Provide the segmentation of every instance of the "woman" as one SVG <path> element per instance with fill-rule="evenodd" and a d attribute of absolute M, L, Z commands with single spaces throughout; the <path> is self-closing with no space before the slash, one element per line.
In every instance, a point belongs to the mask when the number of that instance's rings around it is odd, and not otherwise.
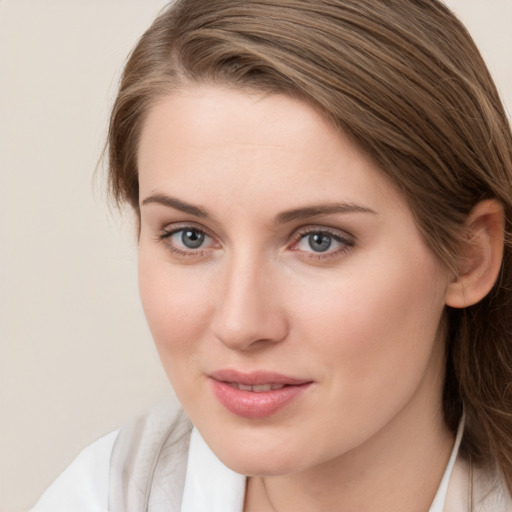
<path fill-rule="evenodd" d="M 139 279 L 142 302 L 160 357 L 184 411 L 156 411 L 85 450 L 34 510 L 65 510 L 299 511 L 425 511 L 512 510 L 511 297 L 512 135 L 495 87 L 469 35 L 449 11 L 437 1 L 385 0 L 298 0 L 222 1 L 184 0 L 169 7 L 143 36 L 127 63 L 111 118 L 109 138 L 110 185 L 115 201 L 131 205 L 139 222 Z"/>

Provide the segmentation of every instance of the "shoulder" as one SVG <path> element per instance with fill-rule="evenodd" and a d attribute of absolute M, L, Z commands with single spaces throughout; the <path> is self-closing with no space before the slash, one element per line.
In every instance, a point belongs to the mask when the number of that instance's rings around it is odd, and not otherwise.
<path fill-rule="evenodd" d="M 82 451 L 70 465 L 44 493 L 31 512 L 92 512 L 107 512 L 108 484 L 112 449 L 117 438 L 119 431 L 115 431 L 101 438 Z"/>
<path fill-rule="evenodd" d="M 476 510 L 480 512 L 508 512 L 512 511 L 512 499 L 503 476 L 498 470 L 489 470 L 474 468 L 472 477 L 473 486 L 473 503 Z"/>
<path fill-rule="evenodd" d="M 82 451 L 78 456 L 43 495 L 31 512 L 122 512 L 146 510 L 150 503 L 157 510 L 172 503 L 180 502 L 184 484 L 190 435 L 193 426 L 179 406 L 165 404 L 132 421 L 118 430 L 100 439 Z"/>
<path fill-rule="evenodd" d="M 470 463 L 459 456 L 455 465 L 449 487 L 444 511 L 449 512 L 466 512 L 471 509 L 477 512 L 508 512 L 512 511 L 512 497 L 509 492 L 503 477 L 495 470 L 484 469 Z"/>
<path fill-rule="evenodd" d="M 112 451 L 110 481 L 110 512 L 135 512 L 149 510 L 174 510 L 181 502 L 185 481 L 192 424 L 184 412 L 180 407 L 167 404 L 157 408 L 121 429 Z"/>

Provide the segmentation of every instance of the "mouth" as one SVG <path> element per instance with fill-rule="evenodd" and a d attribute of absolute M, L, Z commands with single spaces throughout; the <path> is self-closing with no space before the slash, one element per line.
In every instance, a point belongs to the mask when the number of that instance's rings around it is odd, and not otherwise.
<path fill-rule="evenodd" d="M 286 385 L 278 384 L 267 384 L 253 385 L 253 386 L 240 383 L 236 382 L 227 382 L 230 386 L 236 389 L 243 391 L 248 391 L 258 393 L 266 392 L 276 390 L 282 389 Z"/>
<path fill-rule="evenodd" d="M 253 419 L 263 418 L 273 415 L 301 397 L 308 388 L 312 385 L 313 381 L 291 377 L 270 372 L 263 371 L 244 373 L 229 369 L 216 372 L 209 375 L 210 380 L 214 395 L 221 404 L 231 413 L 242 418 Z"/>

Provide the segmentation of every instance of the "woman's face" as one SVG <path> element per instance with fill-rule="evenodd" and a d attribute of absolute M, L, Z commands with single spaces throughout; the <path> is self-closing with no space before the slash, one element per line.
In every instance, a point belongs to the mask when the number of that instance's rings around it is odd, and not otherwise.
<path fill-rule="evenodd" d="M 161 360 L 180 401 L 208 444 L 225 464 L 244 474 L 279 474 L 308 469 L 346 457 L 382 440 L 399 445 L 404 436 L 418 435 L 435 421 L 443 421 L 440 412 L 443 375 L 443 331 L 440 327 L 450 276 L 423 242 L 406 202 L 371 160 L 306 104 L 283 95 L 264 95 L 205 85 L 184 90 L 164 98 L 150 112 L 143 129 L 139 150 L 141 225 L 139 249 L 139 274 L 142 302 Z"/>

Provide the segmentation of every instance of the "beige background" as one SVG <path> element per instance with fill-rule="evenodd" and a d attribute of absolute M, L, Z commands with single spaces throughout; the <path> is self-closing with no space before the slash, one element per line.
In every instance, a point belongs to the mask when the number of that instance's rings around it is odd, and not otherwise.
<path fill-rule="evenodd" d="M 92 178 L 105 134 L 107 115 L 125 55 L 164 3 L 160 0 L 0 0 L 0 469 L 0 512 L 20 512 L 28 509 L 43 490 L 84 446 L 154 403 L 172 395 L 161 370 L 137 298 L 135 245 L 129 215 L 123 218 L 108 210 L 102 188 L 102 173 Z M 465 21 L 489 63 L 508 108 L 512 110 L 512 0 L 452 0 L 448 2 Z"/>

